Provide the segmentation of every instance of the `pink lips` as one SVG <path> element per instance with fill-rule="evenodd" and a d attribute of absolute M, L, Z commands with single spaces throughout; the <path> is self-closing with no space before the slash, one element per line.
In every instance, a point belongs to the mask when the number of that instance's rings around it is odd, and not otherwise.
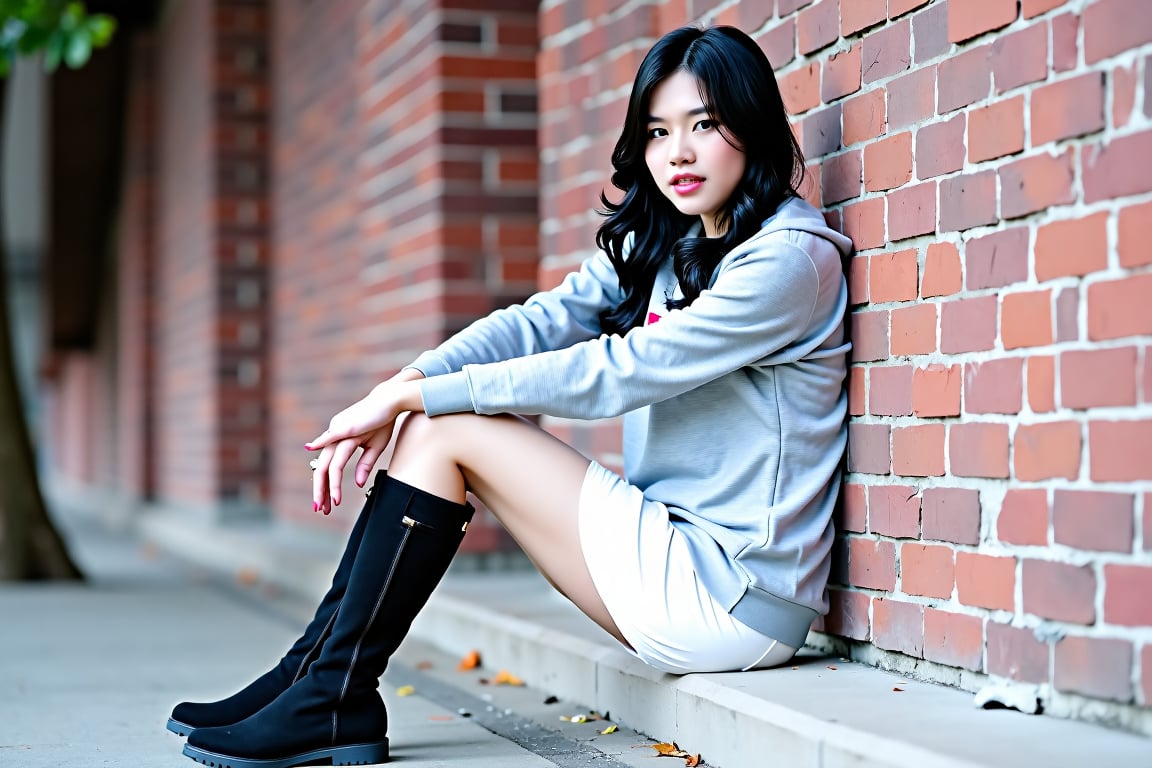
<path fill-rule="evenodd" d="M 680 174 L 672 178 L 671 183 L 671 187 L 677 194 L 686 195 L 695 191 L 703 184 L 704 178 L 689 174 Z"/>

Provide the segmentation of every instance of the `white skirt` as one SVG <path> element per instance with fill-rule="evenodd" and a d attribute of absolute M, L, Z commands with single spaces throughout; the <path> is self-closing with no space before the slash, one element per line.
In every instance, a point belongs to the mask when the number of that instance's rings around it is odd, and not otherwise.
<path fill-rule="evenodd" d="M 665 505 L 645 498 L 642 491 L 593 460 L 583 482 L 579 504 L 579 533 L 584 556 L 594 583 L 613 620 L 637 657 L 655 668 L 676 674 L 757 669 L 780 665 L 791 659 L 797 649 L 779 642 L 737 621 L 711 596 L 697 578 L 686 541 L 670 521 Z"/>

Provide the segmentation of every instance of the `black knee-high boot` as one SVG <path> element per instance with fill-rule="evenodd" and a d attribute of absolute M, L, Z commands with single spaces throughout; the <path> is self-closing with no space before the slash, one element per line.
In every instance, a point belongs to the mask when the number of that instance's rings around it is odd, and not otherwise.
<path fill-rule="evenodd" d="M 336 570 L 330 587 L 320 603 L 314 617 L 305 630 L 276 666 L 233 695 L 215 702 L 183 702 L 176 705 L 167 724 L 167 729 L 181 735 L 187 735 L 192 729 L 233 724 L 257 712 L 304 675 L 308 666 L 318 655 L 322 642 L 330 633 L 339 606 L 344 596 L 350 573 L 374 504 L 375 491 L 371 489 L 361 512 L 349 535 L 344 552 Z"/>
<path fill-rule="evenodd" d="M 387 713 L 377 687 L 390 658 L 450 564 L 474 511 L 471 505 L 448 501 L 380 473 L 376 486 L 374 507 L 330 636 L 303 677 L 255 715 L 232 725 L 193 730 L 183 753 L 205 764 L 238 768 L 284 768 L 311 763 L 350 765 L 385 762 L 388 758 Z"/>

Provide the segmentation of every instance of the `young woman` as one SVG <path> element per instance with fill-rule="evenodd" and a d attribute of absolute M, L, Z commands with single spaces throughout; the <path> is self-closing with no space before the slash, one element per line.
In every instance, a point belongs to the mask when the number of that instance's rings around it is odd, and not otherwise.
<path fill-rule="evenodd" d="M 640 66 L 613 161 L 612 183 L 624 193 L 619 204 L 603 199 L 607 215 L 597 234 L 598 251 L 558 287 L 476 322 L 332 418 L 328 429 L 305 447 L 320 453 L 314 463 L 314 509 L 327 514 L 340 503 L 343 473 L 358 451 L 354 481 L 363 486 L 393 437 L 396 445 L 386 473 L 380 471 L 332 584 L 312 623 L 277 667 L 221 703 L 178 705 L 168 727 L 190 734 L 184 753 L 206 764 L 281 768 L 329 758 L 337 765 L 387 760 L 387 714 L 376 687 L 387 662 L 452 559 L 472 512 L 464 497 L 469 490 L 485 503 L 554 586 L 641 660 L 670 673 L 763 668 L 789 660 L 827 604 L 825 594 L 839 466 L 845 442 L 846 290 L 841 263 L 851 244 L 795 192 L 804 167 L 769 63 L 754 41 L 733 28 L 679 29 L 659 40 Z M 623 478 L 512 413 L 591 419 L 624 414 Z"/>

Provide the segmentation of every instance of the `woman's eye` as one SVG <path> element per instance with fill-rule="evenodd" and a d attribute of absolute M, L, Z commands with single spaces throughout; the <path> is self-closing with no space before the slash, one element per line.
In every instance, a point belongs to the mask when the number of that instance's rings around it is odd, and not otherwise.
<path fill-rule="evenodd" d="M 706 119 L 698 122 L 695 127 L 696 129 L 701 131 L 711 129 L 717 127 L 717 121 L 710 119 Z"/>
<path fill-rule="evenodd" d="M 650 128 L 647 133 L 648 139 L 658 138 L 667 135 L 667 130 L 663 128 L 655 127 L 657 128 Z"/>

